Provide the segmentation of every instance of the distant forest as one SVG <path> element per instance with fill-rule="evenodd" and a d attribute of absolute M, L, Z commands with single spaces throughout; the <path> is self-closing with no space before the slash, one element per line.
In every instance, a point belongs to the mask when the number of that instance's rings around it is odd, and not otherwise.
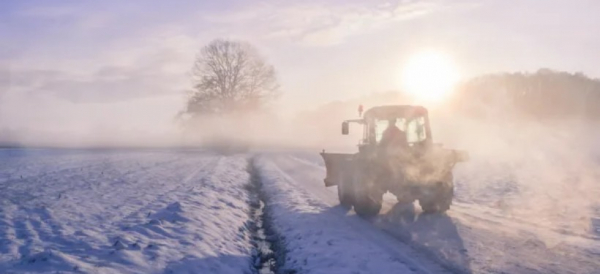
<path fill-rule="evenodd" d="M 581 73 L 572 73 L 560 72 L 547 69 L 541 69 L 534 73 L 508 73 L 485 75 L 470 80 L 462 84 L 453 96 L 452 109 L 473 116 L 499 115 L 498 109 L 501 114 L 509 117 L 530 118 L 535 120 L 574 119 L 580 119 L 600 121 L 600 80 L 590 78 Z"/>
<path fill-rule="evenodd" d="M 600 121 L 600 79 L 593 79 L 581 73 L 571 73 L 555 71 L 547 69 L 541 69 L 533 73 L 508 73 L 488 74 L 473 78 L 460 84 L 445 104 L 446 113 L 463 114 L 473 118 L 477 118 L 489 120 L 504 119 L 514 119 L 532 121 L 574 119 Z M 361 103 L 366 109 L 379 105 L 402 104 L 410 104 L 410 100 L 398 91 L 388 91 L 386 92 L 374 93 L 357 98 L 341 101 L 334 101 L 320 106 L 315 109 L 301 113 L 298 118 L 302 122 L 319 120 L 323 122 L 323 117 L 339 121 L 357 117 L 356 109 Z"/>
<path fill-rule="evenodd" d="M 451 121 L 455 115 L 466 117 L 486 123 L 493 123 L 501 121 L 525 123 L 536 122 L 551 125 L 557 122 L 570 122 L 575 121 L 600 123 L 600 80 L 591 78 L 581 73 L 572 73 L 560 72 L 547 69 L 542 69 L 532 73 L 502 73 L 485 75 L 468 80 L 459 85 L 454 93 L 439 107 L 430 108 L 432 116 L 436 116 L 433 121 L 442 121 L 440 116 L 446 117 Z M 294 125 L 303 125 L 299 132 L 319 132 L 310 138 L 315 138 L 315 144 L 320 144 L 332 137 L 332 143 L 339 142 L 339 127 L 342 120 L 359 118 L 357 109 L 359 105 L 363 105 L 365 110 L 378 105 L 411 104 L 411 100 L 398 91 L 388 91 L 365 95 L 351 99 L 334 101 L 321 105 L 313 109 L 298 113 L 294 120 Z M 359 130 L 351 129 L 355 133 L 360 133 Z"/>

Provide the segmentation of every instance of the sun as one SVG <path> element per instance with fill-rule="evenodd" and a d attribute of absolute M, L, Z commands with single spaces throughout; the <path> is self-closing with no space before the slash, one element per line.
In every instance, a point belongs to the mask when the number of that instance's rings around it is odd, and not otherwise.
<path fill-rule="evenodd" d="M 459 81 L 459 73 L 457 68 L 451 59 L 446 55 L 437 51 L 422 51 L 411 56 L 405 64 L 402 71 L 400 80 L 403 91 L 407 93 L 418 100 L 433 101 L 441 100 L 451 92 Z"/>

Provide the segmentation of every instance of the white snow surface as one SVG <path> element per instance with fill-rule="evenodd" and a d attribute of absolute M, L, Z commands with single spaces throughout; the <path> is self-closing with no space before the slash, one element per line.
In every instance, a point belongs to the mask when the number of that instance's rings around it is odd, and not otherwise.
<path fill-rule="evenodd" d="M 456 200 L 448 214 L 421 214 L 420 208 L 399 206 L 392 195 L 385 195 L 381 215 L 366 221 L 339 205 L 335 186 L 327 189 L 322 182 L 326 172 L 321 159 L 316 152 L 262 152 L 258 155 L 224 155 L 196 150 L 66 150 L 0 149 L 0 273 L 256 273 L 252 266 L 256 254 L 251 243 L 251 228 L 248 159 L 255 157 L 255 169 L 260 177 L 271 229 L 280 237 L 285 261 L 278 268 L 289 273 L 571 273 L 600 274 L 600 202 L 597 198 L 597 170 L 589 160 L 552 165 L 554 174 L 566 174 L 563 170 L 576 170 L 577 163 L 586 163 L 585 174 L 538 178 L 548 163 L 539 161 L 537 166 L 524 164 L 514 167 L 479 160 L 476 155 L 468 165 L 456 167 Z M 522 200 L 532 194 L 538 194 L 530 200 Z M 504 170 L 519 171 L 511 176 Z M 546 186 L 539 183 L 551 179 Z"/>
<path fill-rule="evenodd" d="M 428 261 L 424 262 L 409 249 L 391 237 L 381 232 L 356 216 L 347 216 L 343 208 L 336 206 L 332 207 L 327 203 L 314 196 L 314 192 L 308 191 L 303 186 L 303 182 L 297 182 L 285 172 L 280 169 L 277 164 L 282 159 L 273 159 L 269 157 L 259 157 L 256 161 L 262 183 L 262 189 L 268 198 L 266 202 L 268 209 L 268 213 L 272 220 L 272 227 L 285 243 L 286 259 L 282 269 L 292 269 L 300 273 L 321 273 L 325 274 L 348 273 L 445 273 L 445 270 Z M 322 192 L 330 192 L 323 187 Z"/>
<path fill-rule="evenodd" d="M 23 150 L 9 149 L 0 151 L 0 273 L 251 273 L 252 248 L 247 222 L 249 217 L 248 194 L 245 187 L 249 180 L 246 157 L 224 157 L 202 152 L 72 150 Z"/>
<path fill-rule="evenodd" d="M 547 214 L 536 207 L 522 209 L 530 215 L 518 215 L 500 206 L 495 207 L 475 199 L 456 199 L 451 208 L 446 214 L 421 214 L 418 204 L 409 207 L 397 204 L 394 195 L 385 194 L 382 212 L 376 217 L 368 221 L 369 227 L 357 227 L 347 226 L 347 230 L 357 230 L 359 235 L 372 234 L 371 227 L 393 237 L 390 241 L 395 246 L 407 245 L 419 251 L 419 255 L 403 251 L 413 259 L 421 254 L 453 273 L 581 273 L 600 274 L 600 214 L 596 213 L 592 218 L 576 219 L 582 224 L 576 227 L 571 216 L 564 216 L 562 211 L 553 212 L 554 223 L 539 222 L 540 218 L 531 218 L 537 214 Z M 289 182 L 306 195 L 306 200 L 329 209 L 327 217 L 339 223 L 340 216 L 353 217 L 355 213 L 332 210 L 339 204 L 335 187 L 325 188 L 323 181 L 325 170 L 322 161 L 317 153 L 271 153 L 264 156 L 264 161 L 272 163 L 271 169 L 279 170 L 279 181 Z M 473 188 L 477 184 L 466 170 L 475 170 L 483 165 L 475 160 L 467 167 L 459 167 L 454 180 L 459 183 L 455 194 L 461 198 L 470 195 Z M 499 189 L 491 189 L 486 192 L 487 197 L 500 200 L 504 198 L 503 181 L 496 179 L 497 170 L 480 169 L 477 178 L 481 184 L 492 186 L 496 185 Z M 589 207 L 582 207 L 581 211 L 587 214 L 594 214 Z M 541 184 L 541 181 L 520 181 L 522 183 Z M 425 268 L 431 268 L 432 264 L 424 263 L 417 264 Z M 584 231 L 575 228 L 581 226 L 591 228 Z M 565 201 L 558 201 L 556 206 L 561 207 Z M 383 270 L 372 273 L 389 273 Z M 596 206 L 600 205 L 600 200 L 596 199 Z M 427 272 L 417 269 L 418 274 Z M 439 273 L 436 269 L 429 273 Z M 390 273 L 403 273 L 397 270 Z M 589 193 L 598 189 L 592 188 Z M 348 249 L 354 248 L 351 244 Z"/>

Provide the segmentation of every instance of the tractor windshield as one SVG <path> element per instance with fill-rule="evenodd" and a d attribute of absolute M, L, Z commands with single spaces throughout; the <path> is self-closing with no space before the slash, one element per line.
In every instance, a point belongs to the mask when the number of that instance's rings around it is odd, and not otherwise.
<path fill-rule="evenodd" d="M 425 117 L 421 116 L 420 117 L 416 117 L 410 120 L 406 123 L 406 129 L 407 139 L 409 144 L 422 142 L 423 141 L 427 138 L 426 133 L 426 126 Z"/>
<path fill-rule="evenodd" d="M 397 118 L 395 125 L 406 134 L 406 137 L 409 144 L 410 145 L 424 141 L 428 137 L 426 136 L 425 119 L 423 116 L 420 116 L 408 119 L 404 118 Z M 376 119 L 375 122 L 375 139 L 378 144 L 381 140 L 383 132 L 387 129 L 389 124 L 389 120 L 385 119 Z"/>

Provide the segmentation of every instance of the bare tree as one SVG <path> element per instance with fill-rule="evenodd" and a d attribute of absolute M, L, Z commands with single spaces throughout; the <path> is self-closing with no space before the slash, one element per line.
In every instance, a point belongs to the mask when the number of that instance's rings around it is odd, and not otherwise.
<path fill-rule="evenodd" d="M 279 90 L 275 69 L 262 58 L 254 47 L 244 42 L 217 39 L 202 48 L 196 58 L 192 73 L 194 85 L 194 89 L 189 98 L 184 112 L 193 116 L 209 114 L 229 114 L 257 110 L 277 97 Z"/>

